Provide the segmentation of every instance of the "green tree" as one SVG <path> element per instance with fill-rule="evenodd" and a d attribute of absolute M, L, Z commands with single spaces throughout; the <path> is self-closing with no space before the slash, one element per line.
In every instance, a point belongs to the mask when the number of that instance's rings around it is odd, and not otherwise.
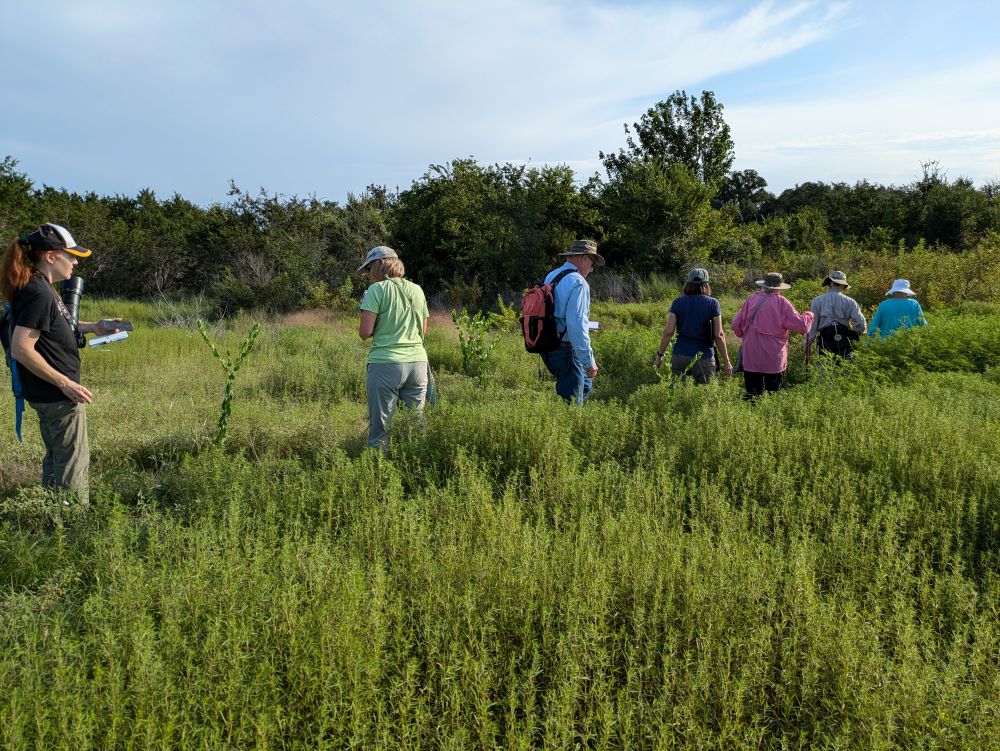
<path fill-rule="evenodd" d="M 360 195 L 349 194 L 345 205 L 336 209 L 331 216 L 332 220 L 324 229 L 326 248 L 329 257 L 328 276 L 323 280 L 333 289 L 339 289 L 347 281 L 360 287 L 361 280 L 355 273 L 366 252 L 375 245 L 392 244 L 391 216 L 397 197 L 382 186 L 371 185 Z"/>
<path fill-rule="evenodd" d="M 761 259 L 774 269 L 791 275 L 804 274 L 813 275 L 827 272 L 827 258 L 831 243 L 826 216 L 823 211 L 813 206 L 804 206 L 791 216 L 777 215 L 768 216 L 760 225 L 745 225 L 756 232 L 762 255 Z"/>
<path fill-rule="evenodd" d="M 832 188 L 824 182 L 813 182 L 807 181 L 785 190 L 772 202 L 765 214 L 770 215 L 788 216 L 793 214 L 803 207 L 808 206 L 824 209 L 826 200 Z"/>
<path fill-rule="evenodd" d="M 632 162 L 658 160 L 666 164 L 678 163 L 687 167 L 692 175 L 704 183 L 720 185 L 732 164 L 735 154 L 729 127 L 723 117 L 723 105 L 716 101 L 713 91 L 703 91 L 700 97 L 689 96 L 680 89 L 648 110 L 631 129 L 625 124 L 626 147 L 615 154 L 599 153 L 609 175 L 612 179 Z"/>
<path fill-rule="evenodd" d="M 8 154 L 0 164 L 0 252 L 5 251 L 10 240 L 42 221 L 37 214 L 31 180 L 26 175 L 17 170 L 18 161 Z"/>
<path fill-rule="evenodd" d="M 269 195 L 263 188 L 256 196 L 243 191 L 233 184 L 229 192 L 233 200 L 213 229 L 208 241 L 213 247 L 215 264 L 207 272 L 207 277 L 216 279 L 213 290 L 225 308 L 261 307 L 283 310 L 299 307 L 314 297 L 316 281 L 329 277 L 331 263 L 324 241 L 324 230 L 335 221 L 336 205 L 310 198 L 284 198 L 278 194 Z"/>
<path fill-rule="evenodd" d="M 601 190 L 600 204 L 607 234 L 606 249 L 609 256 L 640 271 L 678 272 L 686 264 L 706 261 L 718 249 L 726 245 L 726 234 L 731 226 L 728 215 L 711 209 L 711 187 L 693 176 L 685 165 L 678 163 L 664 164 L 658 160 L 636 160 L 622 166 Z"/>
<path fill-rule="evenodd" d="M 766 190 L 767 182 L 755 169 L 730 172 L 724 179 L 716 197 L 718 202 L 723 205 L 733 205 L 736 209 L 738 218 L 743 223 L 759 221 L 764 214 L 767 204 L 774 200 L 774 195 Z"/>
<path fill-rule="evenodd" d="M 951 182 L 935 160 L 922 165 L 924 175 L 907 190 L 906 202 L 907 206 L 905 236 L 913 244 L 921 238 L 932 244 L 942 244 L 954 250 L 968 250 L 992 230 L 998 229 L 995 225 L 995 204 L 985 191 L 976 190 L 970 180 L 961 177 Z"/>
<path fill-rule="evenodd" d="M 536 168 L 507 164 L 482 167 L 472 159 L 460 159 L 445 165 L 432 165 L 427 173 L 401 194 L 393 214 L 395 239 L 406 260 L 408 270 L 423 286 L 440 289 L 447 286 L 466 303 L 475 304 L 477 297 L 492 301 L 497 293 L 522 288 L 542 273 L 555 257 L 575 236 L 595 234 L 597 214 L 574 184 L 572 171 L 564 166 Z"/>

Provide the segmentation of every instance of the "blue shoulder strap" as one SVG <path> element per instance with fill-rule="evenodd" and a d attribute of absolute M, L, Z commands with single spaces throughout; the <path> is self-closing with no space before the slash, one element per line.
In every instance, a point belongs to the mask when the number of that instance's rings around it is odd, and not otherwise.
<path fill-rule="evenodd" d="M 11 373 L 11 379 L 12 391 L 15 398 L 15 431 L 19 442 L 23 444 L 22 431 L 22 420 L 25 407 L 22 388 L 18 372 L 17 363 L 9 352 L 4 351 L 5 359 Z M 12 316 L 10 314 L 10 307 L 8 303 L 4 303 L 3 312 L 8 315 L 8 341 L 12 341 L 14 328 Z"/>

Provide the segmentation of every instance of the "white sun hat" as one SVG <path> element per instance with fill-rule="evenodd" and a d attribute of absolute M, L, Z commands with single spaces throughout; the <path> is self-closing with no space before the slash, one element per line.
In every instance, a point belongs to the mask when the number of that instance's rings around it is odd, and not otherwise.
<path fill-rule="evenodd" d="M 916 293 L 911 290 L 910 283 L 907 279 L 896 279 L 887 293 L 885 293 L 885 296 L 890 296 L 895 293 L 899 292 L 911 296 L 915 296 Z"/>

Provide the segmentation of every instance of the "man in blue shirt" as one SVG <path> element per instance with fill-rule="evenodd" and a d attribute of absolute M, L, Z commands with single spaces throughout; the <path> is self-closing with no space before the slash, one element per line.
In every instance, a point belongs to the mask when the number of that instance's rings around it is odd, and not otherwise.
<path fill-rule="evenodd" d="M 592 380 L 599 370 L 591 346 L 589 331 L 590 288 L 586 279 L 595 267 L 603 266 L 605 262 L 602 256 L 597 253 L 597 244 L 591 240 L 575 240 L 568 251 L 560 254 L 567 262 L 550 272 L 545 278 L 545 283 L 551 283 L 563 270 L 571 270 L 559 281 L 554 290 L 554 314 L 558 332 L 562 340 L 560 347 L 551 352 L 540 354 L 548 370 L 556 377 L 556 393 L 568 403 L 582 404 L 592 388 Z"/>

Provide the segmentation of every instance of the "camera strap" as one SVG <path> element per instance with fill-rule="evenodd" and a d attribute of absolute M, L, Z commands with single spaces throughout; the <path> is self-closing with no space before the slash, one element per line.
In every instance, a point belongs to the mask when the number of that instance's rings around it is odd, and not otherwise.
<path fill-rule="evenodd" d="M 61 298 L 55 291 L 55 289 L 50 286 L 56 299 L 57 307 L 60 313 L 66 320 L 72 329 L 75 337 L 78 348 L 83 349 L 85 346 L 85 338 L 78 326 L 78 322 L 74 322 L 71 314 Z"/>
<path fill-rule="evenodd" d="M 77 328 L 73 322 L 72 317 L 68 309 L 60 298 L 56 294 L 57 306 L 61 314 L 74 329 Z"/>

